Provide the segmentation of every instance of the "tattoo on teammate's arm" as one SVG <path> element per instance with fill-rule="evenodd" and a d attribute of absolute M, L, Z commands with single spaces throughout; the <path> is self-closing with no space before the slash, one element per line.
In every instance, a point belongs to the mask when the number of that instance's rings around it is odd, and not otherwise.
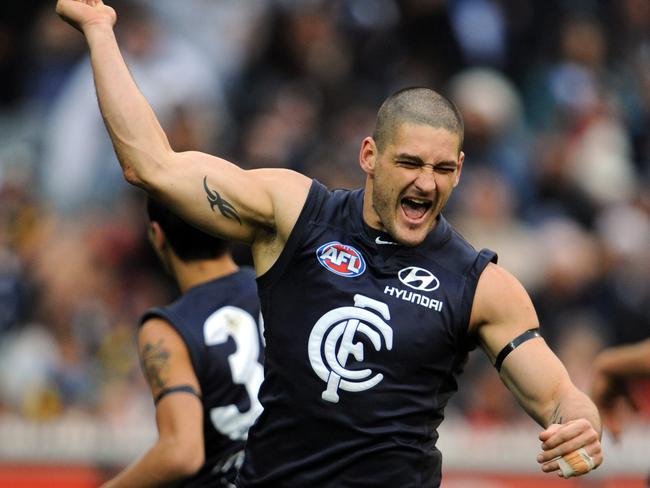
<path fill-rule="evenodd" d="M 207 176 L 205 176 L 203 182 L 204 188 L 207 194 L 207 199 L 213 212 L 215 206 L 217 206 L 222 215 L 227 218 L 236 220 L 241 226 L 242 222 L 234 206 L 220 196 L 219 193 L 209 188 L 207 181 Z"/>
<path fill-rule="evenodd" d="M 158 389 L 165 388 L 168 380 L 170 352 L 164 347 L 162 338 L 156 343 L 146 342 L 142 349 L 142 366 L 146 378 L 149 384 L 152 389 Z"/>
<path fill-rule="evenodd" d="M 549 419 L 551 424 L 562 424 L 563 422 L 563 418 L 561 414 L 560 413 L 560 404 L 556 405 L 556 406 Z"/>

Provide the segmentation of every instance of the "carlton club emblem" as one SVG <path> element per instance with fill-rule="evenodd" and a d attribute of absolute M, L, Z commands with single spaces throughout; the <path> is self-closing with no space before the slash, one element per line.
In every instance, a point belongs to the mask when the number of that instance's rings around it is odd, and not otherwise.
<path fill-rule="evenodd" d="M 351 246 L 343 244 L 337 241 L 332 241 L 321 246 L 317 249 L 316 253 L 319 263 L 328 270 L 338 275 L 346 277 L 355 277 L 361 275 L 365 270 L 366 266 L 365 261 L 360 251 Z"/>
<path fill-rule="evenodd" d="M 369 389 L 381 382 L 384 376 L 380 373 L 375 373 L 370 369 L 347 369 L 346 365 L 350 355 L 358 362 L 364 361 L 364 346 L 362 342 L 354 342 L 355 334 L 363 334 L 369 339 L 377 352 L 382 348 L 382 341 L 388 351 L 393 349 L 393 330 L 384 320 L 390 320 L 390 311 L 385 303 L 357 294 L 354 298 L 354 306 L 339 307 L 326 313 L 316 322 L 309 337 L 308 352 L 311 365 L 317 376 L 327 384 L 322 394 L 323 400 L 337 404 L 339 400 L 338 389 L 353 392 L 358 392 Z"/>

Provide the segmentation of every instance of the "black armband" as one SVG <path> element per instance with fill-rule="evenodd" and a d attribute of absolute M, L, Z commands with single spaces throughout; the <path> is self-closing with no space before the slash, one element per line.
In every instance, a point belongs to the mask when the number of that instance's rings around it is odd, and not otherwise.
<path fill-rule="evenodd" d="M 533 329 L 529 329 L 518 336 L 505 346 L 499 353 L 496 358 L 494 366 L 499 373 L 503 362 L 508 355 L 521 344 L 529 340 L 537 337 L 541 337 L 538 327 Z"/>
<path fill-rule="evenodd" d="M 180 385 L 163 389 L 154 399 L 154 405 L 157 405 L 160 401 L 163 398 L 169 394 L 180 392 L 189 393 L 195 396 L 201 401 L 201 395 L 197 392 L 193 386 L 189 385 Z"/>

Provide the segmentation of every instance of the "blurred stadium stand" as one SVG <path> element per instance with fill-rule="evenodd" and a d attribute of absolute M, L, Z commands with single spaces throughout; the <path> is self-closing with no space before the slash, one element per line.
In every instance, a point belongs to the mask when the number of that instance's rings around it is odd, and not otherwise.
<path fill-rule="evenodd" d="M 589 388 L 593 356 L 603 347 L 650 338 L 650 2 L 646 0 L 346 0 L 217 0 L 111 0 L 119 13 L 118 36 L 135 78 L 155 109 L 176 150 L 199 149 L 224 156 L 248 168 L 283 165 L 301 171 L 333 187 L 352 187 L 363 183 L 356 161 L 359 141 L 371 131 L 377 106 L 387 94 L 403 86 L 430 85 L 452 96 L 462 110 L 467 126 L 463 182 L 450 202 L 446 215 L 476 247 L 492 247 L 532 294 L 546 338 L 582 389 Z M 98 112 L 82 37 L 54 16 L 53 1 L 25 0 L 0 4 L 0 487 L 43 486 L 91 486 L 144 450 L 154 436 L 153 408 L 137 363 L 134 338 L 137 317 L 148 307 L 171 299 L 175 290 L 160 270 L 145 240 L 143 196 L 123 181 Z M 555 486 L 549 477 L 536 477 L 537 427 L 519 410 L 482 354 L 474 353 L 448 412 L 440 443 L 445 459 L 445 487 Z M 650 387 L 640 382 L 636 391 L 642 410 L 618 445 L 605 438 L 606 462 L 590 479 L 599 486 L 639 487 L 650 469 Z M 246 249 L 236 250 L 239 262 L 251 262 Z M 572 480 L 558 486 L 597 486 Z"/>

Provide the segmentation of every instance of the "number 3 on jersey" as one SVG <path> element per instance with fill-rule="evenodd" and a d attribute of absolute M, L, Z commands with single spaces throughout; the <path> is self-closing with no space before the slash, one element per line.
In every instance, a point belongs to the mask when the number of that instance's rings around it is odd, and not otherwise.
<path fill-rule="evenodd" d="M 262 411 L 262 407 L 257 398 L 258 391 L 263 378 L 263 366 L 258 362 L 259 352 L 258 329 L 254 318 L 247 312 L 239 308 L 231 306 L 221 308 L 209 316 L 204 325 L 204 336 L 205 344 L 209 346 L 223 344 L 232 336 L 236 346 L 236 351 L 228 357 L 228 361 L 234 384 L 243 384 L 248 394 L 251 406 L 248 411 L 241 413 L 235 404 L 214 408 L 209 412 L 212 422 L 216 429 L 233 440 L 245 440 L 249 428 Z"/>

